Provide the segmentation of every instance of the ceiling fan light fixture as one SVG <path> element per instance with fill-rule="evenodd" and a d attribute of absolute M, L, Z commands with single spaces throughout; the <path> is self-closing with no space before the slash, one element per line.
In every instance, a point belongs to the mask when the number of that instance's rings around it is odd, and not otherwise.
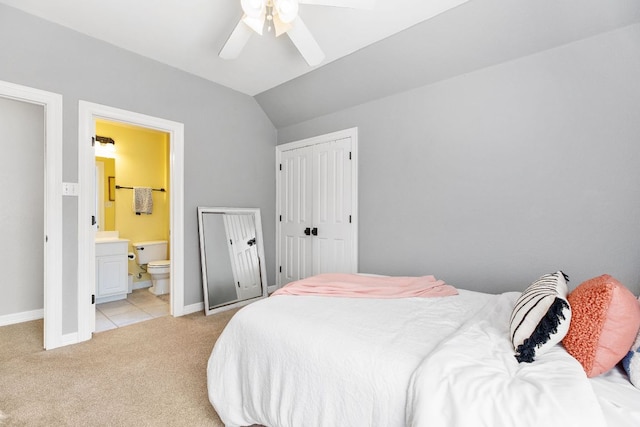
<path fill-rule="evenodd" d="M 248 17 L 255 18 L 259 18 L 260 16 L 264 16 L 267 4 L 267 0 L 241 0 L 241 6 L 244 12 Z"/>
<path fill-rule="evenodd" d="M 299 7 L 298 0 L 273 0 L 275 10 L 279 18 L 283 23 L 288 24 L 294 21 L 298 14 Z"/>
<path fill-rule="evenodd" d="M 263 15 L 256 17 L 256 18 L 246 15 L 241 19 L 247 26 L 260 35 L 264 34 L 263 33 L 264 24 L 265 20 L 265 16 Z"/>
<path fill-rule="evenodd" d="M 377 0 L 240 0 L 244 15 L 238 23 L 219 53 L 220 58 L 230 59 L 237 58 L 253 33 L 263 34 L 264 26 L 269 31 L 274 27 L 276 37 L 286 33 L 305 60 L 311 66 L 319 65 L 324 59 L 325 55 L 315 39 L 298 14 L 300 4 L 371 9 Z"/>
<path fill-rule="evenodd" d="M 276 14 L 273 18 L 273 23 L 275 30 L 275 36 L 277 37 L 285 33 L 291 29 L 292 28 L 292 24 L 288 23 L 284 23 Z"/>

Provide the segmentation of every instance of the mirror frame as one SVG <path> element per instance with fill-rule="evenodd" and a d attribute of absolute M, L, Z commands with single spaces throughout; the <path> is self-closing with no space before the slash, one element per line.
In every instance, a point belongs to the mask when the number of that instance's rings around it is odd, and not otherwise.
<path fill-rule="evenodd" d="M 268 297 L 268 289 L 262 230 L 260 208 L 207 207 L 197 207 L 200 250 L 200 256 L 202 276 L 204 312 L 207 316 L 212 314 L 240 307 L 264 298 Z M 218 305 L 213 308 L 209 307 L 208 273 L 207 268 L 205 248 L 203 222 L 203 215 L 208 213 L 221 214 L 253 214 L 256 228 L 256 242 L 258 258 L 260 262 L 260 270 L 262 290 L 261 295 L 257 297 L 244 300 L 234 300 L 227 304 Z"/>

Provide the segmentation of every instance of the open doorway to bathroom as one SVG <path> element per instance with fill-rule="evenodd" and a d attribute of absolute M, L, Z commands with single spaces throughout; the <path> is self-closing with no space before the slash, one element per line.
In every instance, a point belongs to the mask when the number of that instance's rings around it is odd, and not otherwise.
<path fill-rule="evenodd" d="M 159 281 L 158 274 L 151 275 L 147 264 L 140 263 L 136 248 L 140 242 L 166 242 L 153 264 L 165 260 L 169 274 L 170 206 L 171 196 L 169 150 L 170 134 L 163 131 L 101 119 L 95 119 L 95 163 L 96 169 L 95 182 L 97 235 L 103 238 L 96 240 L 99 253 L 111 253 L 99 247 L 125 248 L 128 255 L 126 263 L 127 279 L 125 284 L 123 266 L 124 253 L 106 258 L 97 253 L 96 313 L 95 332 L 112 329 L 170 314 L 170 290 L 168 286 L 153 286 Z M 141 201 L 135 195 L 138 188 L 147 190 L 148 201 L 142 212 L 135 205 Z M 117 240 L 114 245 L 109 237 Z M 124 285 L 127 293 L 122 292 Z"/>
<path fill-rule="evenodd" d="M 85 222 L 79 220 L 78 342 L 90 339 L 93 332 L 97 331 L 96 317 L 108 311 L 112 317 L 142 306 L 152 306 L 143 301 L 146 297 L 157 298 L 147 290 L 151 277 L 132 259 L 135 252 L 133 243 L 165 240 L 170 264 L 169 294 L 159 298 L 167 300 L 169 313 L 175 317 L 184 314 L 183 259 L 184 255 L 183 226 L 183 124 L 102 105 L 80 101 L 79 106 L 79 179 L 81 186 L 79 205 L 79 217 L 89 219 Z M 124 267 L 117 267 L 114 274 L 131 273 L 131 294 L 125 291 L 101 299 L 96 287 L 100 270 L 96 268 L 98 257 L 106 252 L 96 250 L 96 238 L 114 242 L 126 240 L 125 251 L 130 255 Z M 150 189 L 153 208 L 151 215 L 143 210 L 139 216 L 134 211 L 134 190 L 137 186 Z M 150 318 L 167 312 L 158 303 L 158 308 L 149 309 L 137 315 Z M 94 304 L 118 302 L 134 306 L 104 310 Z M 120 325 L 129 324 L 139 320 L 132 316 L 120 316 Z M 133 301 L 127 301 L 126 295 L 133 295 Z M 91 139 L 95 140 L 95 149 Z"/>

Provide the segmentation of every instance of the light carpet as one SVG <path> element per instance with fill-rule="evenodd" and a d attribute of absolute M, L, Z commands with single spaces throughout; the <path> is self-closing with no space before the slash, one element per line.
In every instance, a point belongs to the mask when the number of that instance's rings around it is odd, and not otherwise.
<path fill-rule="evenodd" d="M 231 310 L 210 316 L 197 313 L 177 318 L 167 316 L 95 334 L 90 341 L 47 351 L 43 351 L 43 322 L 38 320 L 0 328 L 0 426 L 223 426 L 208 400 L 206 378 L 206 368 L 209 355 L 217 338 L 236 310 Z"/>

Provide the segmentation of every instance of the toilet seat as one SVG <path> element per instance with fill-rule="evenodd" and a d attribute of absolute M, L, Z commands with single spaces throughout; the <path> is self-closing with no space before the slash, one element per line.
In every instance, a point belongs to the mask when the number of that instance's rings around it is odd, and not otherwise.
<path fill-rule="evenodd" d="M 155 260 L 157 261 L 152 261 L 148 263 L 147 268 L 147 272 L 151 274 L 161 274 L 170 272 L 170 260 Z"/>
<path fill-rule="evenodd" d="M 152 261 L 148 263 L 148 266 L 151 267 L 159 267 L 170 266 L 170 260 L 155 260 L 157 261 Z"/>

